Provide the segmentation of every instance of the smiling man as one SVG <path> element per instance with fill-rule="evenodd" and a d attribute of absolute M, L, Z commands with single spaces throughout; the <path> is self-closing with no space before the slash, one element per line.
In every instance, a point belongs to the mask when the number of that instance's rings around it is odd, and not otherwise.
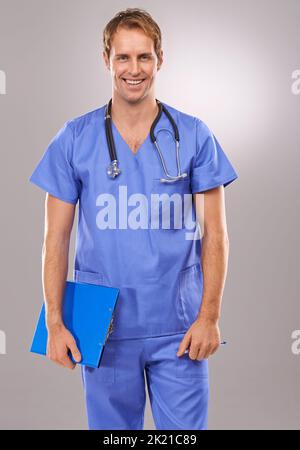
<path fill-rule="evenodd" d="M 103 31 L 103 60 L 112 80 L 112 98 L 100 108 L 68 121 L 53 139 L 30 178 L 36 184 L 47 192 L 45 235 L 43 250 L 43 283 L 48 333 L 48 357 L 60 365 L 71 369 L 75 367 L 68 355 L 68 348 L 78 363 L 81 357 L 74 338 L 63 324 L 61 302 L 68 270 L 69 245 L 76 204 L 79 200 L 79 214 L 74 271 L 74 281 L 100 284 L 120 288 L 120 294 L 115 313 L 113 330 L 107 341 L 99 369 L 81 366 L 89 429 L 142 429 L 144 424 L 145 392 L 145 378 L 148 388 L 154 421 L 157 429 L 207 429 L 209 390 L 208 358 L 220 347 L 219 319 L 228 258 L 228 239 L 225 215 L 224 188 L 237 178 L 237 174 L 214 135 L 201 119 L 182 112 L 155 98 L 156 77 L 163 64 L 160 29 L 149 13 L 141 9 L 131 8 L 116 14 Z M 203 237 L 199 239 L 199 226 L 194 219 L 193 234 L 187 225 L 186 214 L 203 223 Z"/>

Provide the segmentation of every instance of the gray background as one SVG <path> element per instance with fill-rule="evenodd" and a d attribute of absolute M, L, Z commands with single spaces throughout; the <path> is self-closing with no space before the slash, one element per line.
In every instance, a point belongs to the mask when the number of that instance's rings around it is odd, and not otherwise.
<path fill-rule="evenodd" d="M 230 247 L 229 271 L 223 301 L 221 325 L 222 336 L 230 342 L 210 359 L 211 393 L 209 428 L 214 429 L 300 428 L 299 390 L 300 358 L 291 352 L 291 332 L 300 328 L 300 310 L 298 288 L 299 272 L 299 204 L 298 199 L 300 95 L 291 94 L 292 72 L 300 67 L 300 1 L 227 0 L 150 1 L 42 0 L 0 0 L 0 69 L 7 73 L 7 94 L 0 96 L 1 195 L 1 288 L 0 327 L 7 335 L 7 355 L 0 355 L 1 380 L 0 387 L 0 429 L 87 428 L 79 369 L 71 372 L 28 352 L 42 297 L 41 259 L 44 219 L 44 193 L 27 181 L 50 140 L 66 120 L 103 105 L 111 96 L 110 77 L 102 62 L 102 29 L 116 12 L 130 6 L 145 7 L 160 25 L 163 33 L 164 64 L 158 75 L 156 96 L 180 110 L 199 117 L 213 130 L 239 174 L 239 179 L 225 190 Z M 154 429 L 149 402 L 145 418 L 145 429 Z M 70 264 L 70 278 L 72 273 L 75 229 L 73 231 Z"/>

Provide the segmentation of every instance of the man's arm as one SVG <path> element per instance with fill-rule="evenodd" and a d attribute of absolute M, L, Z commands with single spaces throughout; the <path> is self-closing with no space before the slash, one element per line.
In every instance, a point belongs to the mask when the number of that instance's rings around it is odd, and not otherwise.
<path fill-rule="evenodd" d="M 47 355 L 50 359 L 58 364 L 73 369 L 75 366 L 67 354 L 70 348 L 75 361 L 79 362 L 81 357 L 75 341 L 70 332 L 65 328 L 62 317 L 62 301 L 65 284 L 68 273 L 68 264 L 70 239 L 75 213 L 75 205 L 64 202 L 49 194 L 47 194 L 45 202 L 45 227 L 42 258 L 42 272 L 43 288 L 46 311 L 46 323 L 48 334 Z"/>
<path fill-rule="evenodd" d="M 199 314 L 199 318 L 216 322 L 219 320 L 221 311 L 221 304 L 228 264 L 229 246 L 225 210 L 225 196 L 223 186 L 210 190 L 204 193 L 204 205 L 203 214 L 199 208 L 200 198 L 200 194 L 195 195 L 197 219 L 199 221 L 202 214 L 203 216 L 202 262 L 203 274 L 203 290 L 202 305 Z"/>
<path fill-rule="evenodd" d="M 195 194 L 194 198 L 196 209 L 196 216 L 198 221 L 201 225 L 201 230 L 203 233 L 202 244 L 203 291 L 201 308 L 196 320 L 185 335 L 179 347 L 178 356 L 182 355 L 187 347 L 190 347 L 189 352 L 190 358 L 199 360 L 206 358 L 215 353 L 220 344 L 220 335 L 218 323 L 221 311 L 221 304 L 227 271 L 229 250 L 229 241 L 227 231 L 225 208 L 225 200 L 224 187 L 221 186 L 207 191 L 203 194 Z"/>

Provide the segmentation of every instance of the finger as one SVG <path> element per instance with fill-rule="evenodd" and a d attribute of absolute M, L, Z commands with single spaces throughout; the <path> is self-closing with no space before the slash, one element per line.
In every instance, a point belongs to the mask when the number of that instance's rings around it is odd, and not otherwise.
<path fill-rule="evenodd" d="M 59 357 L 54 356 L 54 355 L 49 353 L 48 355 L 47 355 L 51 362 L 52 362 L 62 367 L 63 367 L 63 365 L 58 358 Z"/>
<path fill-rule="evenodd" d="M 183 355 L 185 351 L 188 347 L 190 343 L 191 335 L 187 333 L 184 337 L 180 344 L 180 345 L 177 352 L 177 356 L 181 356 Z"/>
<path fill-rule="evenodd" d="M 211 354 L 213 348 L 212 344 L 208 344 L 204 350 L 203 354 L 202 359 L 208 359 Z"/>
<path fill-rule="evenodd" d="M 182 356 L 188 348 L 190 344 L 190 335 L 188 334 L 186 334 L 182 340 L 180 344 L 177 352 L 177 356 Z"/>
<path fill-rule="evenodd" d="M 194 359 L 196 359 L 202 344 L 198 343 L 197 344 L 192 342 L 191 347 L 190 345 L 189 355 L 190 359 L 196 360 Z"/>
<path fill-rule="evenodd" d="M 68 341 L 68 347 L 70 350 L 72 354 L 73 358 L 76 362 L 80 362 L 81 360 L 81 355 L 79 350 L 76 344 L 76 343 L 75 339 L 71 339 L 73 340 Z"/>
<path fill-rule="evenodd" d="M 217 345 L 214 347 L 213 348 L 211 351 L 210 355 L 212 355 L 218 350 L 219 346 L 220 345 Z"/>
<path fill-rule="evenodd" d="M 74 364 L 68 356 L 65 356 L 61 358 L 60 361 L 64 367 L 71 369 L 74 369 L 76 365 Z"/>
<path fill-rule="evenodd" d="M 206 350 L 205 349 L 203 359 L 207 359 L 211 354 L 212 346 L 211 344 L 208 344 Z"/>
<path fill-rule="evenodd" d="M 51 361 L 59 364 L 58 360 L 56 356 L 56 353 L 51 350 L 50 347 L 48 347 L 46 353 L 46 357 Z"/>
<path fill-rule="evenodd" d="M 202 345 L 199 351 L 197 356 L 197 360 L 201 360 L 206 358 L 209 353 L 209 346 L 203 345 Z"/>

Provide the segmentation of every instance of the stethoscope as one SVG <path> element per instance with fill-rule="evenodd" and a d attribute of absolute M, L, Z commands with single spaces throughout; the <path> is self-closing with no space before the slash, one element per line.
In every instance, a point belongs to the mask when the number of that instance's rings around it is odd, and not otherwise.
<path fill-rule="evenodd" d="M 158 113 L 151 127 L 150 132 L 151 141 L 155 146 L 157 150 L 160 157 L 161 163 L 164 171 L 167 178 L 160 178 L 160 181 L 165 183 L 177 181 L 187 177 L 187 173 L 181 173 L 179 154 L 179 133 L 178 128 L 170 113 L 169 112 L 160 101 L 156 99 L 159 109 Z M 154 130 L 161 116 L 162 112 L 164 112 L 168 118 L 173 128 L 175 142 L 176 144 L 176 150 L 177 176 L 171 176 L 168 172 L 162 153 L 157 142 L 156 138 L 154 134 Z M 118 161 L 112 132 L 111 117 L 111 110 L 112 100 L 111 98 L 107 105 L 105 113 L 105 124 L 107 143 L 108 145 L 111 162 L 107 169 L 107 175 L 113 179 L 117 177 L 121 172 L 120 168 L 118 166 Z"/>

